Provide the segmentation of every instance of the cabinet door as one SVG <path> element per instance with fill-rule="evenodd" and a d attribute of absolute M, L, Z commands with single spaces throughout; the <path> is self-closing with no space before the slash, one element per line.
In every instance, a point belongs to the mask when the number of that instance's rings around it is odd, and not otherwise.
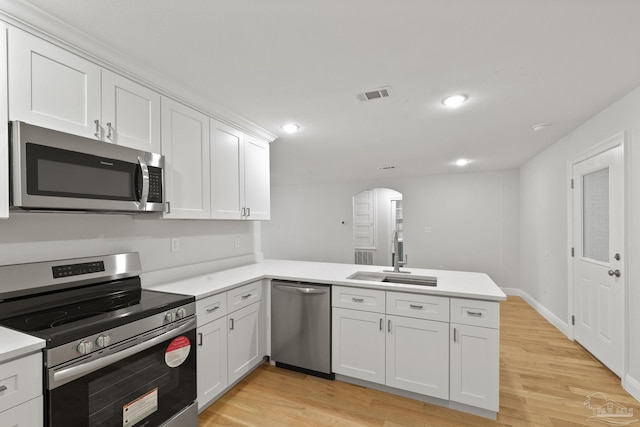
<path fill-rule="evenodd" d="M 9 85 L 11 89 L 9 99 L 9 110 L 10 120 L 19 120 L 33 124 L 87 137 L 101 139 L 101 131 L 94 122 L 100 120 L 101 101 L 100 94 L 100 67 L 72 53 L 16 28 L 9 27 Z"/>
<path fill-rule="evenodd" d="M 40 396 L 27 402 L 23 403 L 8 410 L 0 413 L 0 426 L 21 427 L 39 427 L 44 425 L 43 422 L 44 410 L 43 397 Z"/>
<path fill-rule="evenodd" d="M 499 408 L 499 330 L 459 324 L 451 324 L 450 367 L 450 400 L 478 407 L 497 412 Z"/>
<path fill-rule="evenodd" d="M 449 323 L 388 315 L 387 320 L 386 359 L 386 385 L 413 392 L 448 400 L 449 396 Z"/>
<path fill-rule="evenodd" d="M 6 101 L 0 103 L 0 138 L 0 164 L 3 165 L 9 165 L 9 157 L 8 152 L 9 140 L 7 123 L 9 119 L 8 117 L 7 98 L 8 81 L 7 72 L 7 26 L 0 22 L 0 98 Z M 9 168 L 6 166 L 0 167 L 0 219 L 5 219 L 9 217 Z"/>
<path fill-rule="evenodd" d="M 246 218 L 254 220 L 266 220 L 270 219 L 270 168 L 269 145 L 270 144 L 245 134 L 244 155 L 244 206 L 246 209 Z"/>
<path fill-rule="evenodd" d="M 259 314 L 260 302 L 255 303 L 229 314 L 228 319 L 228 380 L 229 384 L 233 384 L 254 367 L 261 362 L 262 358 L 259 352 L 260 348 L 260 335 Z"/>
<path fill-rule="evenodd" d="M 210 213 L 209 126 L 209 117 L 171 99 L 162 97 L 162 152 L 165 157 L 165 191 L 166 199 L 170 204 L 169 212 L 164 214 L 164 218 L 177 218 L 210 219 Z"/>
<path fill-rule="evenodd" d="M 377 313 L 344 309 L 333 307 L 332 312 L 332 366 L 334 373 L 382 384 L 385 384 L 385 315 Z"/>
<path fill-rule="evenodd" d="M 211 166 L 212 182 L 211 201 L 212 219 L 242 219 L 243 200 L 244 172 L 242 165 L 244 134 L 238 130 L 232 127 L 211 119 Z"/>
<path fill-rule="evenodd" d="M 223 317 L 215 321 L 210 322 L 203 326 L 198 328 L 197 377 L 198 409 L 200 410 L 204 408 L 227 388 L 227 318 Z"/>
<path fill-rule="evenodd" d="M 102 124 L 105 130 L 105 141 L 148 152 L 160 153 L 161 149 L 160 136 L 160 94 L 148 88 L 107 70 L 102 70 Z"/>

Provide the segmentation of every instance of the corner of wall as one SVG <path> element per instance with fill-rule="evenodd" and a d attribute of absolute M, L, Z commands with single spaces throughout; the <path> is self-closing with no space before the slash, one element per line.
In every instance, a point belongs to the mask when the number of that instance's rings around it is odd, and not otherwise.
<path fill-rule="evenodd" d="M 544 318 L 561 332 L 569 339 L 572 340 L 568 323 L 563 321 L 548 309 L 522 289 L 514 288 L 501 288 L 506 295 L 511 296 L 519 296 L 540 314 Z"/>

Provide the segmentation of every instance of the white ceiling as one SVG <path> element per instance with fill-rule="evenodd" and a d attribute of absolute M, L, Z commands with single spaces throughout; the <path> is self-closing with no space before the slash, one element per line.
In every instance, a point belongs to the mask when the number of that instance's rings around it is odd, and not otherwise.
<path fill-rule="evenodd" d="M 460 172 L 451 162 L 462 156 L 473 160 L 464 170 L 473 171 L 516 168 L 640 84 L 640 0 L 135 0 L 25 0 L 177 82 L 280 136 L 272 145 L 272 179 L 305 181 L 365 179 Z M 392 86 L 392 98 L 362 103 L 356 99 L 356 93 L 386 85 Z M 459 110 L 446 109 L 440 102 L 446 95 L 459 92 L 467 93 L 471 99 Z M 279 126 L 288 120 L 301 124 L 301 131 L 294 135 L 283 134 Z M 533 132 L 532 125 L 542 122 L 552 123 L 545 131 Z M 395 170 L 380 172 L 376 167 L 394 164 Z"/>

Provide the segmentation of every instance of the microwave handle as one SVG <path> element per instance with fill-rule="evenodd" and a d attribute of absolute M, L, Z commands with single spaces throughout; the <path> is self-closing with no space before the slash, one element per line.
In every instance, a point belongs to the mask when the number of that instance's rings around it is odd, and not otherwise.
<path fill-rule="evenodd" d="M 144 209 L 148 200 L 149 190 L 150 184 L 149 177 L 149 173 L 148 166 L 146 162 L 142 157 L 143 156 L 138 156 L 138 160 L 142 177 L 142 190 L 140 200 L 139 199 L 140 205 L 140 210 Z"/>

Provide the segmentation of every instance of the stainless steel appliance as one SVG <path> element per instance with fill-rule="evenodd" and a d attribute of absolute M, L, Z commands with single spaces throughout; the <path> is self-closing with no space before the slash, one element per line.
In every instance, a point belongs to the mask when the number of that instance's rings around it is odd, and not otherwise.
<path fill-rule="evenodd" d="M 11 175 L 11 205 L 15 208 L 30 210 L 106 211 L 113 212 L 151 212 L 164 210 L 163 177 L 164 159 L 162 155 L 135 150 L 130 148 L 77 136 L 20 122 L 15 120 L 11 125 Z"/>
<path fill-rule="evenodd" d="M 272 350 L 271 358 L 276 362 L 276 366 L 295 370 L 326 378 L 334 379 L 335 375 L 331 371 L 331 286 L 298 282 L 272 280 L 271 299 L 271 328 Z"/>
<path fill-rule="evenodd" d="M 139 276 L 140 262 L 137 252 L 45 262 L 0 266 L 0 276 L 3 285 L 0 294 L 0 325 L 45 339 L 44 362 L 45 421 L 47 426 L 58 427 L 78 426 L 97 427 L 161 426 L 192 427 L 197 426 L 195 297 L 142 289 Z"/>

